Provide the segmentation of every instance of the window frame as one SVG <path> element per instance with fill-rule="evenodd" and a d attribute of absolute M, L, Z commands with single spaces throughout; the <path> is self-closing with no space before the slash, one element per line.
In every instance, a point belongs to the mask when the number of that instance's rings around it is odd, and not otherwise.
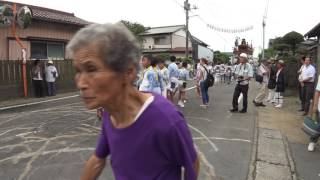
<path fill-rule="evenodd" d="M 33 59 L 51 60 L 64 60 L 65 58 L 65 44 L 64 42 L 54 41 L 38 40 L 30 40 L 30 58 Z M 32 43 L 40 43 L 38 44 L 42 43 L 45 44 L 46 52 L 46 56 L 45 58 L 41 58 L 33 57 L 32 54 Z M 49 57 L 49 47 L 48 49 L 49 45 L 50 44 L 57 45 L 61 45 L 62 47 L 62 57 Z"/>

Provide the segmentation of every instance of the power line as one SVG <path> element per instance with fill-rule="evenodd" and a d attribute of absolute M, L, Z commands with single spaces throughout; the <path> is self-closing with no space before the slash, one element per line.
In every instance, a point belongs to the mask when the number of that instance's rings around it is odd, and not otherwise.
<path fill-rule="evenodd" d="M 199 18 L 200 21 L 203 22 L 208 28 L 209 23 L 208 23 L 199 15 L 195 15 L 195 11 L 194 13 L 189 7 L 189 12 L 193 14 L 191 15 L 194 15 Z M 227 44 L 231 45 L 233 44 L 228 41 L 222 36 L 218 33 L 219 32 L 214 31 L 219 37 L 227 43 Z M 184 9 L 186 8 L 182 5 L 176 0 L 171 0 L 174 2 L 178 5 Z"/>
<path fill-rule="evenodd" d="M 180 4 L 177 0 L 171 0 L 174 2 L 178 5 L 184 9 L 184 6 Z"/>

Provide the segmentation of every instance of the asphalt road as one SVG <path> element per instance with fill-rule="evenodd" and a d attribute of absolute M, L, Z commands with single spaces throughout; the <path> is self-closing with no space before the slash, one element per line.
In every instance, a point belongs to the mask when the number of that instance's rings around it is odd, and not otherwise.
<path fill-rule="evenodd" d="M 68 180 L 79 179 L 84 163 L 93 152 L 97 139 L 100 127 L 100 123 L 95 116 L 95 111 L 89 111 L 85 109 L 82 102 L 78 97 L 67 99 L 5 110 L 0 112 L 0 180 L 24 179 L 37 180 Z M 211 101 L 209 109 L 204 109 L 199 106 L 200 100 L 196 97 L 194 89 L 187 92 L 189 98 L 185 108 L 181 109 L 186 117 L 196 145 L 199 151 L 201 160 L 201 173 L 199 179 L 211 179 L 242 180 L 246 179 L 250 158 L 251 146 L 253 137 L 254 123 L 256 114 L 249 101 L 249 108 L 247 114 L 232 114 L 228 111 L 231 107 L 231 101 L 233 90 L 233 85 L 217 85 L 209 90 Z M 113 179 L 110 165 L 108 165 L 100 179 Z"/>

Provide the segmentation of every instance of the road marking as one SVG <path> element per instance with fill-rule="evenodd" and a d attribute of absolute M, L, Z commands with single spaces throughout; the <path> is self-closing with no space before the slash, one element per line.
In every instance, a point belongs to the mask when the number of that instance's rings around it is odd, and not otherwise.
<path fill-rule="evenodd" d="M 32 157 L 33 162 L 38 156 L 49 155 L 47 154 L 58 153 L 69 153 L 83 151 L 93 151 L 96 149 L 92 147 L 87 147 L 83 148 L 79 147 L 75 148 L 68 148 L 70 147 L 60 149 L 50 150 L 44 151 L 44 150 L 48 144 L 49 141 L 45 141 L 47 142 L 35 152 L 23 152 L 19 154 L 9 157 L 0 160 L 0 164 L 6 161 L 11 160 L 14 162 L 16 162 L 20 160 L 21 159 Z M 32 164 L 28 163 L 27 166 L 29 165 L 30 166 Z M 24 174 L 23 176 L 25 176 Z"/>
<path fill-rule="evenodd" d="M 79 95 L 75 95 L 71 96 L 64 97 L 53 99 L 40 101 L 36 102 L 23 104 L 11 106 L 4 107 L 0 108 L 0 111 L 14 108 L 28 106 L 38 104 L 49 102 L 61 100 L 66 99 L 77 97 L 79 97 Z"/>
<path fill-rule="evenodd" d="M 208 138 L 214 140 L 218 140 L 233 141 L 238 141 L 251 143 L 251 141 L 249 140 L 244 139 L 230 138 L 215 137 L 210 137 Z M 192 139 L 197 140 L 202 140 L 207 138 L 201 137 L 195 137 Z"/>
<path fill-rule="evenodd" d="M 187 88 L 186 91 L 188 91 L 196 88 L 196 86 L 192 86 L 194 87 Z"/>
<path fill-rule="evenodd" d="M 184 116 L 188 119 L 197 119 L 206 121 L 210 122 L 213 121 L 207 118 L 198 117 L 188 116 Z"/>
<path fill-rule="evenodd" d="M 204 139 L 208 141 L 208 142 L 216 152 L 219 150 L 215 144 L 208 138 L 210 137 L 208 137 L 200 130 L 189 124 L 187 125 L 192 129 L 196 131 L 202 136 L 204 137 Z"/>
<path fill-rule="evenodd" d="M 14 136 L 21 137 L 22 136 L 23 137 L 30 134 L 33 134 L 35 132 L 28 132 L 24 133 L 21 133 Z"/>

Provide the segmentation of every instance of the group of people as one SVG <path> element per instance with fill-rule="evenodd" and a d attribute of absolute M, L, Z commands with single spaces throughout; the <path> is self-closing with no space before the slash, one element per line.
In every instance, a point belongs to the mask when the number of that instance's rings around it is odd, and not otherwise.
<path fill-rule="evenodd" d="M 31 71 L 32 81 L 34 92 L 34 96 L 39 98 L 40 97 L 44 97 L 45 95 L 45 89 L 47 89 L 47 95 L 50 96 L 55 96 L 56 94 L 56 87 L 55 82 L 58 77 L 58 72 L 55 66 L 54 65 L 52 60 L 47 61 L 47 65 L 44 69 L 40 60 L 35 60 L 32 67 Z"/>
<path fill-rule="evenodd" d="M 143 68 L 136 84 L 139 90 L 143 92 L 150 92 L 160 94 L 168 99 L 172 102 L 174 102 L 174 98 L 176 93 L 178 92 L 178 101 L 177 106 L 184 107 L 187 100 L 186 96 L 186 92 L 187 82 L 190 78 L 189 76 L 188 63 L 185 61 L 181 62 L 177 62 L 176 56 L 170 56 L 170 63 L 167 68 L 165 62 L 156 56 L 148 55 L 143 55 L 141 61 L 141 63 Z"/>
<path fill-rule="evenodd" d="M 253 67 L 248 61 L 248 55 L 242 52 L 239 56 L 239 60 L 237 64 L 232 68 L 234 69 L 233 76 L 236 83 L 233 95 L 232 104 L 232 109 L 229 111 L 233 113 L 235 112 L 246 113 L 248 105 L 248 99 L 249 83 L 254 77 L 260 84 L 259 91 L 253 102 L 255 106 L 265 107 L 264 101 L 267 97 L 266 101 L 272 103 L 275 107 L 280 108 L 283 106 L 283 94 L 285 90 L 284 62 L 283 60 L 275 60 L 271 59 L 267 60 L 263 60 L 255 73 L 254 72 Z M 243 105 L 241 111 L 239 108 L 239 99 L 242 99 Z"/>
<path fill-rule="evenodd" d="M 281 60 L 275 60 L 272 59 L 268 60 L 264 60 L 259 67 L 256 76 L 261 76 L 260 84 L 260 88 L 258 94 L 252 102 L 257 106 L 265 107 L 264 101 L 266 97 L 268 102 L 273 103 L 275 107 L 280 108 L 283 106 L 283 94 L 285 90 L 286 81 L 284 74 L 284 62 Z M 303 56 L 301 59 L 301 66 L 297 73 L 298 73 L 299 91 L 299 96 L 301 103 L 301 107 L 299 111 L 303 112 L 302 116 L 308 116 L 316 117 L 316 121 L 320 121 L 320 115 L 319 117 L 320 107 L 319 99 L 320 95 L 320 77 L 319 75 L 317 84 L 315 83 L 316 79 L 316 69 L 312 62 L 310 57 Z M 314 151 L 315 147 L 320 135 L 314 135 L 310 137 L 310 141 L 308 145 L 308 151 Z"/>
<path fill-rule="evenodd" d="M 282 108 L 283 104 L 283 93 L 285 92 L 285 88 L 286 84 L 284 72 L 284 65 L 285 65 L 283 60 L 278 60 L 270 59 L 268 60 L 264 59 L 261 63 L 257 70 L 256 75 L 256 80 L 260 83 L 260 87 L 257 95 L 253 101 L 256 107 L 257 106 L 265 107 L 264 101 L 267 97 L 267 102 L 271 103 L 277 108 Z"/>
<path fill-rule="evenodd" d="M 317 119 L 315 120 L 319 121 L 319 115 L 320 109 L 319 105 L 320 79 L 318 76 L 318 82 L 319 83 L 315 84 L 316 78 L 316 69 L 314 65 L 313 65 L 310 57 L 305 57 L 304 55 L 301 59 L 301 66 L 298 72 L 299 90 L 300 99 L 301 103 L 301 109 L 298 110 L 302 112 L 303 112 L 302 116 L 305 116 L 315 114 Z M 310 141 L 308 147 L 308 151 L 314 151 L 317 142 L 320 136 L 319 135 L 315 135 L 310 137 Z"/>
<path fill-rule="evenodd" d="M 213 66 L 213 72 L 215 75 L 215 82 L 218 83 L 225 83 L 229 84 L 231 83 L 234 71 L 234 66 L 232 66 L 229 64 L 222 64 L 218 63 L 218 64 Z"/>

